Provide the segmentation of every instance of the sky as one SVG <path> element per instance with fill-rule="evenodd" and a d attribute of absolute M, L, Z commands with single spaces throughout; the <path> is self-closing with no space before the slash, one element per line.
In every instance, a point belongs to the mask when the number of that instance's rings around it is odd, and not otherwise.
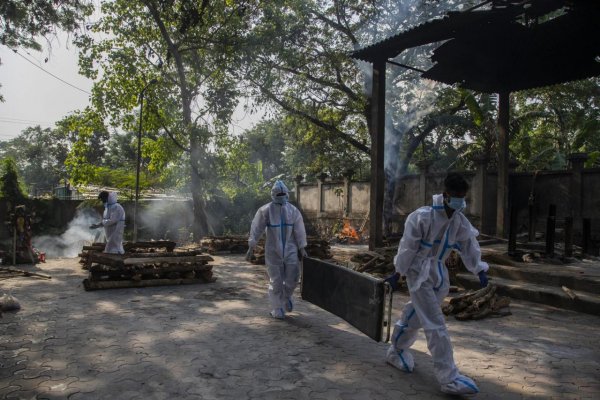
<path fill-rule="evenodd" d="M 40 52 L 33 50 L 20 50 L 16 53 L 4 46 L 0 46 L 0 93 L 4 98 L 4 102 L 0 102 L 0 141 L 9 140 L 17 136 L 27 127 L 39 125 L 43 128 L 55 126 L 55 122 L 78 110 L 83 110 L 89 103 L 89 95 L 92 85 L 92 81 L 78 74 L 77 56 L 78 52 L 76 47 L 68 42 L 68 38 L 66 34 L 53 39 L 52 46 Z M 233 116 L 230 133 L 239 134 L 256 124 L 263 117 L 264 111 L 253 115 L 247 114 L 240 105 Z"/>
<path fill-rule="evenodd" d="M 54 40 L 52 47 L 41 52 L 30 50 L 20 50 L 16 53 L 4 46 L 0 46 L 0 93 L 4 98 L 4 102 L 0 104 L 0 140 L 9 140 L 19 135 L 21 131 L 30 126 L 54 127 L 54 123 L 74 111 L 85 108 L 89 102 L 89 92 L 92 85 L 91 81 L 78 74 L 77 57 L 77 49 L 72 45 L 68 45 L 66 38 Z"/>

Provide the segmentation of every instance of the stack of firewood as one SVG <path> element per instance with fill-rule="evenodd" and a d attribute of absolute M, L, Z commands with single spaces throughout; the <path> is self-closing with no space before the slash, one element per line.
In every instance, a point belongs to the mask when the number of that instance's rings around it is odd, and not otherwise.
<path fill-rule="evenodd" d="M 126 253 L 146 253 L 169 252 L 173 252 L 176 245 L 176 243 L 172 241 L 159 240 L 155 241 L 133 242 L 124 242 L 123 247 Z M 85 270 L 89 262 L 89 257 L 92 252 L 103 252 L 107 243 L 95 242 L 90 245 L 84 245 L 80 254 L 78 255 L 80 258 L 79 262 Z"/>
<path fill-rule="evenodd" d="M 176 242 L 164 240 L 152 240 L 141 242 L 140 241 L 134 242 L 125 242 L 123 246 L 126 253 L 151 253 L 164 251 L 169 252 L 173 252 L 176 246 Z"/>
<path fill-rule="evenodd" d="M 80 257 L 79 263 L 81 264 L 84 269 L 86 269 L 89 262 L 89 257 L 91 253 L 96 252 L 103 252 L 106 244 L 104 243 L 96 242 L 89 245 L 84 245 L 81 252 L 78 256 Z"/>
<path fill-rule="evenodd" d="M 328 242 L 318 237 L 314 236 L 308 236 L 307 239 L 307 244 L 306 251 L 309 257 L 312 257 L 322 259 L 328 259 L 332 258 L 330 246 Z M 251 262 L 254 264 L 260 265 L 265 264 L 264 247 L 264 240 L 261 240 L 257 245 L 254 250 L 254 257 Z"/>
<path fill-rule="evenodd" d="M 331 250 L 329 242 L 318 237 L 314 236 L 308 236 L 307 239 L 307 244 L 306 251 L 309 257 L 312 257 L 322 259 L 328 259 L 332 258 Z"/>
<path fill-rule="evenodd" d="M 351 261 L 350 265 L 352 269 L 358 272 L 363 272 L 375 275 L 375 276 L 386 277 L 393 273 L 395 270 L 393 262 L 393 258 L 397 253 L 397 247 L 384 247 L 382 248 L 378 248 L 373 251 L 369 251 L 358 253 L 352 256 L 350 260 Z"/>
<path fill-rule="evenodd" d="M 497 289 L 495 285 L 490 284 L 486 287 L 475 291 L 468 291 L 461 295 L 452 298 L 447 305 L 442 308 L 445 315 L 454 315 L 457 320 L 477 320 L 482 319 L 488 316 L 503 316 L 512 315 L 508 307 L 510 304 L 510 298 L 496 295 Z"/>
<path fill-rule="evenodd" d="M 88 253 L 86 266 L 89 272 L 88 278 L 83 281 L 84 287 L 87 290 L 168 285 L 201 283 L 214 282 L 212 266 L 207 263 L 214 260 L 209 255 L 201 254 L 199 250 L 188 251 L 140 253 L 110 254 L 94 251 Z"/>
<path fill-rule="evenodd" d="M 200 241 L 200 245 L 210 254 L 216 254 L 220 252 L 239 253 L 245 253 L 248 249 L 248 236 L 236 235 L 234 236 L 206 236 Z"/>

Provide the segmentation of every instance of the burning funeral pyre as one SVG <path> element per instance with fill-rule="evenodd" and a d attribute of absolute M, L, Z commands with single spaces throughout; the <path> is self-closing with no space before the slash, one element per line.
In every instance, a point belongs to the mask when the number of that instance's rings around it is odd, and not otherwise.
<path fill-rule="evenodd" d="M 214 282 L 212 267 L 208 262 L 214 259 L 208 255 L 203 254 L 200 249 L 175 250 L 175 243 L 168 241 L 153 241 L 149 242 L 124 243 L 126 253 L 122 255 L 102 253 L 105 243 L 95 243 L 90 246 L 83 246 L 80 263 L 84 264 L 83 268 L 89 270 L 89 277 L 82 282 L 86 290 L 187 284 Z"/>

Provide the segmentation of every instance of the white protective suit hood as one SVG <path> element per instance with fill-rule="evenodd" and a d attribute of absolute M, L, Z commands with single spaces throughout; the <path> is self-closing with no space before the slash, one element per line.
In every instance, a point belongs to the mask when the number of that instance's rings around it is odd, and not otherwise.
<path fill-rule="evenodd" d="M 285 184 L 281 180 L 277 180 L 274 184 L 271 191 L 271 197 L 273 201 L 278 204 L 284 204 L 288 202 L 289 198 L 289 191 Z M 281 195 L 282 192 L 286 195 Z"/>
<path fill-rule="evenodd" d="M 117 203 L 117 193 L 115 192 L 109 192 L 108 199 L 106 204 L 108 205 L 112 205 L 116 203 Z"/>

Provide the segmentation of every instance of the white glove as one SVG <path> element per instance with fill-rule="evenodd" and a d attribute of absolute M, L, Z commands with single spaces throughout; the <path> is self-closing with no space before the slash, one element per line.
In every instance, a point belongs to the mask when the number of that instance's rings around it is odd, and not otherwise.
<path fill-rule="evenodd" d="M 246 261 L 250 262 L 252 259 L 254 255 L 254 248 L 250 247 L 247 252 L 245 258 Z"/>

